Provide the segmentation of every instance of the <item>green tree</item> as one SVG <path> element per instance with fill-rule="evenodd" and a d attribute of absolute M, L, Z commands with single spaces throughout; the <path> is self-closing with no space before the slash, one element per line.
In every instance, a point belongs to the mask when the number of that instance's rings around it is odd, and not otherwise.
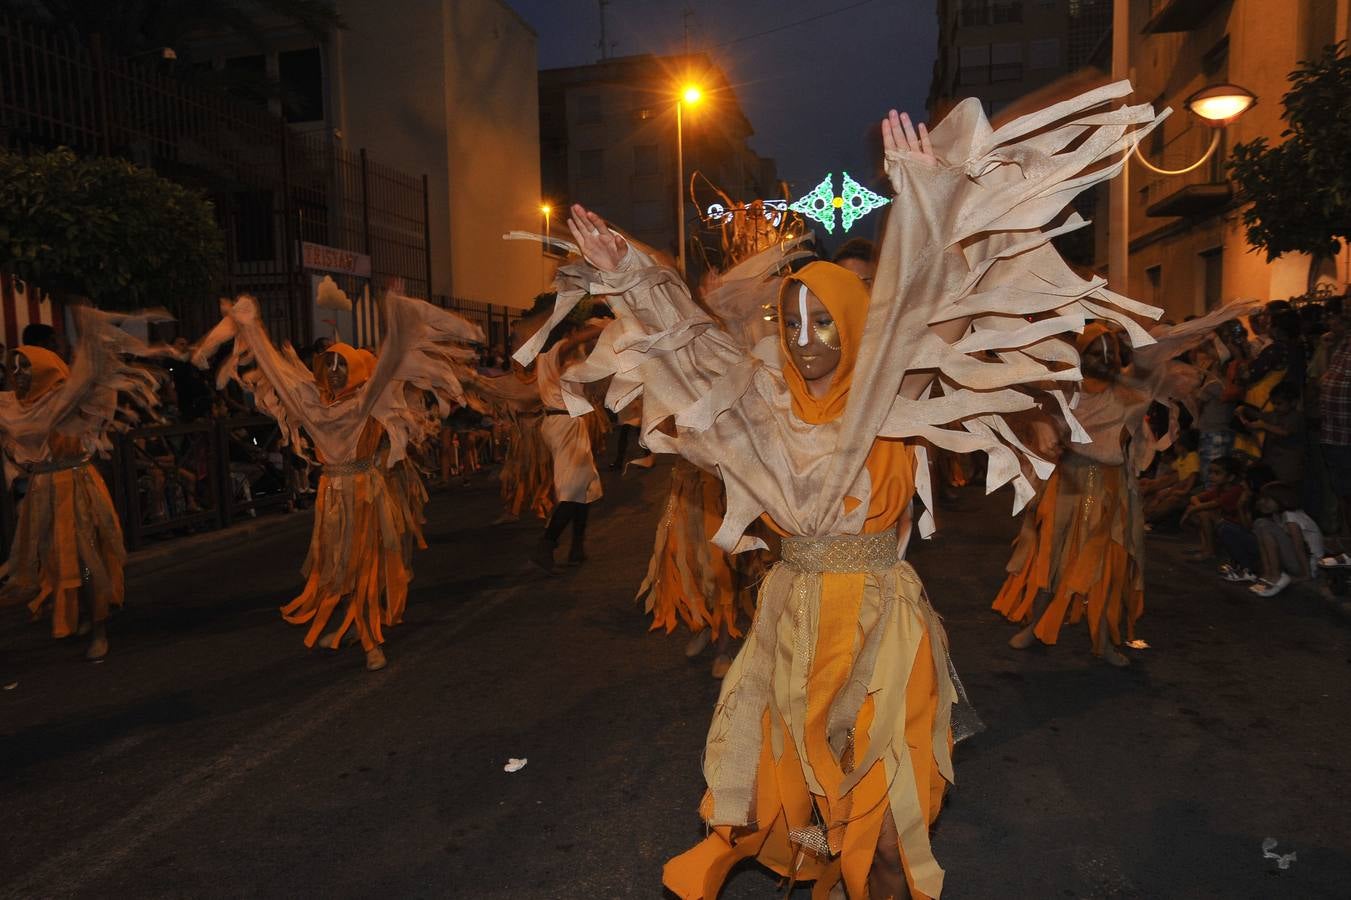
<path fill-rule="evenodd" d="M 42 154 L 22 155 L 0 150 L 0 269 L 31 282 L 59 298 L 88 297 L 101 307 L 119 309 L 158 305 L 180 310 L 184 302 L 198 300 L 217 285 L 224 259 L 224 240 L 215 222 L 212 205 L 200 195 L 126 161 L 114 158 L 82 159 L 65 149 Z"/>
<path fill-rule="evenodd" d="M 1318 59 L 1302 61 L 1289 77 L 1292 88 L 1281 98 L 1288 128 L 1282 132 L 1283 142 L 1272 147 L 1264 136 L 1234 146 L 1228 168 L 1246 205 L 1243 216 L 1249 243 L 1266 251 L 1268 261 L 1292 250 L 1325 257 L 1337 253 L 1342 241 L 1351 240 L 1351 57 L 1347 57 L 1345 43 L 1327 46 Z"/>

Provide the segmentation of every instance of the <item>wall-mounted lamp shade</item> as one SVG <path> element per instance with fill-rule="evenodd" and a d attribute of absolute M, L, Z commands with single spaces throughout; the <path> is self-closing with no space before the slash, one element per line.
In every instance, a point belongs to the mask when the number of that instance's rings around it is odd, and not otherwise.
<path fill-rule="evenodd" d="M 1257 99 L 1250 91 L 1233 84 L 1221 84 L 1208 87 L 1194 93 L 1186 102 L 1188 109 L 1214 127 L 1222 127 L 1231 123 L 1254 105 Z"/>

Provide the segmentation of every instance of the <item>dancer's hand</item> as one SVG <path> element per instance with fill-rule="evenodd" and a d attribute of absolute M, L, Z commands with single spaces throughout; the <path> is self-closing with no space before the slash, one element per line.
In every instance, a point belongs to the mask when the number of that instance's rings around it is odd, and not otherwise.
<path fill-rule="evenodd" d="M 932 149 L 926 125 L 920 122 L 917 133 L 908 115 L 892 109 L 882 121 L 881 126 L 885 151 L 889 153 L 898 152 L 906 152 L 917 161 L 930 166 L 937 166 L 938 160 Z"/>
<path fill-rule="evenodd" d="M 926 166 L 937 167 L 938 161 L 932 149 L 926 125 L 920 123 L 917 133 L 907 113 L 899 113 L 893 109 L 881 122 L 884 150 L 884 166 L 894 192 L 898 194 L 902 191 L 903 172 L 900 163 L 902 152 L 909 159 Z"/>
<path fill-rule="evenodd" d="M 578 203 L 571 207 L 567 225 L 583 255 L 592 265 L 603 271 L 616 272 L 628 251 L 628 244 L 621 235 L 609 229 L 603 218 L 587 210 Z"/>

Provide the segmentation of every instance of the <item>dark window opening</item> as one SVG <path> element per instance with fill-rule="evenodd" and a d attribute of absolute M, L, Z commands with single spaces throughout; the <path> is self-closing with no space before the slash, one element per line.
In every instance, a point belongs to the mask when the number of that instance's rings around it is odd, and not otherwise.
<path fill-rule="evenodd" d="M 317 47 L 302 50 L 279 52 L 278 57 L 278 73 L 282 91 L 283 114 L 287 122 L 303 122 L 322 121 L 324 117 L 324 98 L 321 50 Z"/>

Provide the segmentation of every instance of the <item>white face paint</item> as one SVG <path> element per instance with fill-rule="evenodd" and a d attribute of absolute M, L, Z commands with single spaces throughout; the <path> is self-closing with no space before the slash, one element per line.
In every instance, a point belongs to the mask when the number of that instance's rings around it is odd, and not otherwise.
<path fill-rule="evenodd" d="M 807 304 L 807 299 L 808 288 L 805 283 L 800 285 L 798 297 L 800 319 L 799 332 L 797 339 L 798 346 L 805 347 L 810 343 Z"/>

